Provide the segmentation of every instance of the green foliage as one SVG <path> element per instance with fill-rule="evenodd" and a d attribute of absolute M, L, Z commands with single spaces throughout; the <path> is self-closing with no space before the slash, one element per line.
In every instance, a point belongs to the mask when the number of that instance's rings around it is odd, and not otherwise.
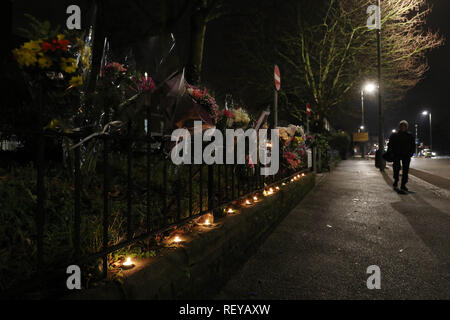
<path fill-rule="evenodd" d="M 341 158 L 342 159 L 346 159 L 349 148 L 350 147 L 351 139 L 348 133 L 347 133 L 343 131 L 339 132 L 336 132 L 331 134 L 328 139 L 330 147 L 333 149 L 338 151 Z"/>
<path fill-rule="evenodd" d="M 313 147 L 318 148 L 319 151 L 323 153 L 329 150 L 330 148 L 328 141 L 325 135 L 323 134 L 316 134 L 314 137 L 313 144 L 312 142 Z"/>
<path fill-rule="evenodd" d="M 29 21 L 29 28 L 19 28 L 18 30 L 20 35 L 25 38 L 31 40 L 36 40 L 48 38 L 55 38 L 60 32 L 60 25 L 52 29 L 51 23 L 48 21 L 44 21 L 42 22 L 30 14 L 23 14 Z"/>

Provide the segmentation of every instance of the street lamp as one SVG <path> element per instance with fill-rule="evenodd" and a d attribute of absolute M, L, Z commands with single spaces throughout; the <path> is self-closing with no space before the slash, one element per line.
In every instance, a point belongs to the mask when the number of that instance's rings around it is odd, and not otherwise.
<path fill-rule="evenodd" d="M 423 110 L 422 115 L 426 116 L 429 115 L 429 119 L 430 133 L 430 151 L 432 151 L 432 117 L 431 112 L 425 111 L 424 112 Z"/>
<path fill-rule="evenodd" d="M 364 92 L 373 93 L 376 89 L 376 85 L 370 82 L 368 84 L 367 82 L 361 90 L 361 111 L 362 115 L 361 118 L 361 122 L 360 131 L 363 132 L 365 128 L 364 115 Z M 362 158 L 364 159 L 365 152 L 364 143 L 364 141 L 361 146 Z"/>
<path fill-rule="evenodd" d="M 362 115 L 361 120 L 362 118 L 361 125 L 361 129 L 363 130 L 365 125 L 364 120 L 364 92 L 371 93 L 372 93 L 376 90 L 376 86 L 374 83 L 368 82 L 370 83 L 366 83 L 364 87 L 361 90 L 361 101 Z"/>

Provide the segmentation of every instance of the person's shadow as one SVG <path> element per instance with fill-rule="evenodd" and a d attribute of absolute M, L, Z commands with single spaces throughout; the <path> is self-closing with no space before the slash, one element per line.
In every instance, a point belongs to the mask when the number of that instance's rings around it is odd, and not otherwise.
<path fill-rule="evenodd" d="M 419 236 L 426 245 L 437 257 L 443 264 L 450 266 L 450 216 L 446 213 L 434 207 L 418 194 L 414 193 L 409 195 L 402 195 L 400 201 L 391 203 L 393 209 L 405 216 L 417 235 Z M 383 178 L 392 189 L 393 179 L 388 176 L 388 173 L 383 172 Z"/>

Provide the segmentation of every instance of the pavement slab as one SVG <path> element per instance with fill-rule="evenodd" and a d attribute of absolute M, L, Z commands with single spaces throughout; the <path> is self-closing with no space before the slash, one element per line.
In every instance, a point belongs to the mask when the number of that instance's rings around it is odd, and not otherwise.
<path fill-rule="evenodd" d="M 307 197 L 280 223 L 243 267 L 225 285 L 215 299 L 274 299 L 278 300 L 317 299 L 450 299 L 450 200 L 446 193 L 436 192 L 436 187 L 416 178 L 410 179 L 409 188 L 413 193 L 401 196 L 392 189 L 392 171 L 381 172 L 374 167 L 372 160 L 347 160 L 341 162 L 331 174 L 327 174 Z M 381 273 L 381 290 L 368 290 L 367 285 L 367 268 L 372 265 L 380 266 Z"/>

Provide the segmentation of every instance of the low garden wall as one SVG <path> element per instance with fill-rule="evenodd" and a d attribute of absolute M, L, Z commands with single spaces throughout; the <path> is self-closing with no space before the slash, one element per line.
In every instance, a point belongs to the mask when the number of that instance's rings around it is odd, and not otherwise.
<path fill-rule="evenodd" d="M 124 272 L 124 278 L 121 284 L 117 283 L 110 283 L 104 286 L 91 289 L 78 291 L 66 298 L 71 299 L 209 299 L 214 296 L 236 270 L 238 270 L 271 231 L 304 197 L 315 186 L 315 173 L 310 173 L 298 180 L 283 186 L 279 192 L 250 207 L 240 209 L 239 213 L 216 220 L 214 226 L 207 230 L 201 230 L 190 235 L 186 235 L 186 241 L 179 247 L 164 256 L 137 261 L 135 268 Z"/>

